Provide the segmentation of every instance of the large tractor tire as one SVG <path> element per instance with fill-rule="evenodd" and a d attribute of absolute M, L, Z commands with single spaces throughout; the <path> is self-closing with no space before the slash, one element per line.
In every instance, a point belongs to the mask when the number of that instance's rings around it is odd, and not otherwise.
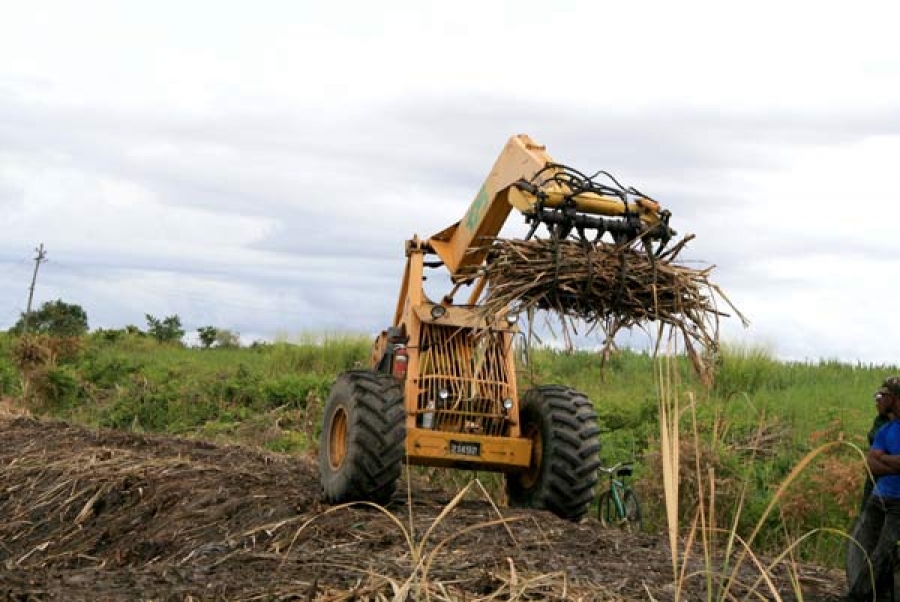
<path fill-rule="evenodd" d="M 392 376 L 364 370 L 355 370 L 341 374 L 332 388 L 325 406 L 319 449 L 319 470 L 325 500 L 329 503 L 342 503 L 356 501 L 369 501 L 385 505 L 390 500 L 401 472 L 405 448 L 405 433 L 403 395 L 400 383 Z"/>
<path fill-rule="evenodd" d="M 531 466 L 523 472 L 511 473 L 506 476 L 507 492 L 510 506 L 549 510 L 563 518 L 575 521 L 583 517 L 588 511 L 594 499 L 598 476 L 600 444 L 596 413 L 591 401 L 581 393 L 564 386 L 548 385 L 529 390 L 525 395 L 520 410 L 521 433 L 533 441 Z"/>

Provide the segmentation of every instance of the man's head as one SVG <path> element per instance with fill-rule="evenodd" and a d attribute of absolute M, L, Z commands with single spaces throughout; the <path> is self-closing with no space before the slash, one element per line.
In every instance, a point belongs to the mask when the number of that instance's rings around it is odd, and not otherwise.
<path fill-rule="evenodd" d="M 892 376 L 885 379 L 875 395 L 876 404 L 879 414 L 886 415 L 890 413 L 897 414 L 900 409 L 900 376 Z"/>
<path fill-rule="evenodd" d="M 882 385 L 882 389 L 886 390 L 895 396 L 900 398 L 900 376 L 892 376 L 884 379 Z"/>

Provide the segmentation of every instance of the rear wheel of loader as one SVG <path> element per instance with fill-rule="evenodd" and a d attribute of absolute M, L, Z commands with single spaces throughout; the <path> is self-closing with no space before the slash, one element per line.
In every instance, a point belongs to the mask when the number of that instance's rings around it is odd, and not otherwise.
<path fill-rule="evenodd" d="M 598 476 L 600 441 L 595 408 L 587 397 L 571 388 L 555 385 L 548 385 L 529 390 L 524 397 L 520 413 L 523 435 L 533 441 L 531 464 L 527 471 L 508 474 L 506 478 L 509 503 L 513 506 L 550 510 L 562 518 L 578 520 L 588 512 L 594 498 Z"/>
<path fill-rule="evenodd" d="M 393 376 L 369 371 L 357 370 L 341 374 L 332 388 L 325 406 L 319 449 L 319 469 L 325 500 L 330 503 L 341 503 L 355 501 L 370 501 L 383 504 L 389 501 L 401 472 L 404 449 L 405 430 L 402 391 L 400 383 Z"/>

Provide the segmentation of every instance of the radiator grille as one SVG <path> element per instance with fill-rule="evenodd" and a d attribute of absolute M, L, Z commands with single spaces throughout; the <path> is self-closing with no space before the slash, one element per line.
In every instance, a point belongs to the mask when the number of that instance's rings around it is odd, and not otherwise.
<path fill-rule="evenodd" d="M 512 397 L 507 366 L 507 354 L 511 351 L 505 348 L 502 333 L 480 332 L 476 336 L 471 329 L 422 323 L 419 359 L 417 425 L 442 431 L 501 436 L 507 435 L 508 423 L 502 406 L 503 400 Z M 442 389 L 450 393 L 445 400 L 440 399 L 439 393 Z"/>

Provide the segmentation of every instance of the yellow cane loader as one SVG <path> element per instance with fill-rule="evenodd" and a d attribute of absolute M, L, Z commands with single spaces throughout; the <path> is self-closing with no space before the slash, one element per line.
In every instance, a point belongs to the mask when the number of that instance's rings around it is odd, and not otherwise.
<path fill-rule="evenodd" d="M 572 521 L 585 515 L 594 498 L 600 445 L 595 407 L 584 394 L 559 384 L 537 386 L 520 395 L 517 387 L 513 340 L 518 331 L 517 317 L 509 310 L 486 316 L 480 303 L 486 293 L 485 264 L 491 261 L 490 246 L 514 208 L 525 216 L 530 239 L 543 224 L 552 238 L 578 237 L 596 242 L 606 234 L 619 243 L 638 239 L 663 246 L 670 236 L 669 213 L 633 189 L 603 185 L 573 169 L 554 163 L 543 147 L 524 134 L 510 138 L 462 220 L 428 238 L 414 237 L 405 244 L 406 262 L 393 321 L 375 340 L 369 368 L 348 371 L 338 376 L 325 405 L 318 463 L 326 502 L 370 501 L 385 504 L 391 497 L 404 464 L 504 472 L 509 505 L 549 510 Z M 426 295 L 423 283 L 428 269 L 449 271 L 446 294 L 435 301 Z"/>

